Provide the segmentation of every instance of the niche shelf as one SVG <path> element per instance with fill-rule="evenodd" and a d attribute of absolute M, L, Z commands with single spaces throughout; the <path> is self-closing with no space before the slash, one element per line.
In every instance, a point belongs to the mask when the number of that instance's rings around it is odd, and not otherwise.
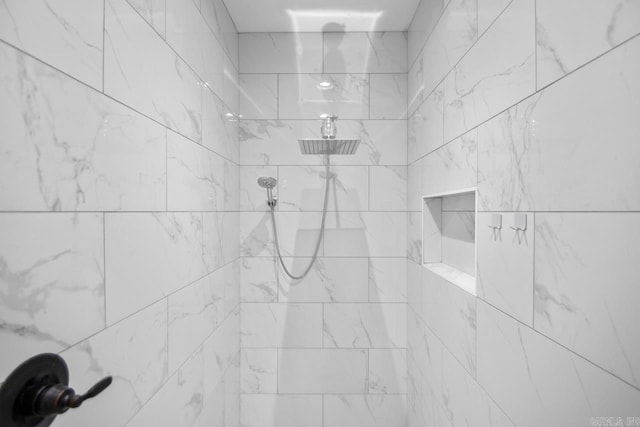
<path fill-rule="evenodd" d="M 423 196 L 422 235 L 423 267 L 476 296 L 476 214 L 477 210 L 476 199 L 476 188 L 470 188 Z"/>

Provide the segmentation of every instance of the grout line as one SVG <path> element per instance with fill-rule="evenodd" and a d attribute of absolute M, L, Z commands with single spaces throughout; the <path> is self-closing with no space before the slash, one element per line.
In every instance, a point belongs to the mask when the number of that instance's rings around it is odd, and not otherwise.
<path fill-rule="evenodd" d="M 102 212 L 103 237 L 103 292 L 104 314 L 104 324 L 106 329 L 108 323 L 107 314 L 107 268 L 106 245 L 106 213 Z"/>
<path fill-rule="evenodd" d="M 105 89 L 105 56 L 106 22 L 106 1 L 108 0 L 103 0 L 103 20 L 102 43 L 102 92 L 104 95 Z"/>
<path fill-rule="evenodd" d="M 538 42 L 537 44 L 538 36 L 538 29 L 537 22 L 538 24 L 537 13 L 537 0 L 534 0 L 534 71 L 535 85 L 535 89 L 538 90 Z"/>

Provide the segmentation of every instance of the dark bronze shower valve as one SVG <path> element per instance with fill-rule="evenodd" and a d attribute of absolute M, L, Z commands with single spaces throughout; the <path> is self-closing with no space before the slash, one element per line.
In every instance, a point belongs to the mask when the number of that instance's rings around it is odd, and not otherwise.
<path fill-rule="evenodd" d="M 71 408 L 77 408 L 87 399 L 94 397 L 106 389 L 112 382 L 112 377 L 105 377 L 92 387 L 83 395 L 77 395 L 72 387 L 68 387 L 69 379 L 68 369 L 64 360 L 59 355 L 47 353 L 35 356 L 23 363 L 10 374 L 0 389 L 0 427 L 45 427 L 50 425 L 58 414 L 62 414 Z"/>

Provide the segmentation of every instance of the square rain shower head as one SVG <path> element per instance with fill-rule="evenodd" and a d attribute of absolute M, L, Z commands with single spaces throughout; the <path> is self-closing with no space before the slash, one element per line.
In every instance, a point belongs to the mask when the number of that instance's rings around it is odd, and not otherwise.
<path fill-rule="evenodd" d="M 355 153 L 360 143 L 360 139 L 298 139 L 302 155 L 321 155 L 325 154 L 334 155 L 350 155 Z"/>

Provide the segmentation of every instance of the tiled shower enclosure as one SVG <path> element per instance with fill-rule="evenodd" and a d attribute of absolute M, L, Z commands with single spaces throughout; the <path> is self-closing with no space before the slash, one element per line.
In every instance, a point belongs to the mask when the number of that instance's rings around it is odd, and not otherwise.
<path fill-rule="evenodd" d="M 0 383 L 23 361 L 38 353 L 58 353 L 68 362 L 72 386 L 81 393 L 109 374 L 114 383 L 93 400 L 56 418 L 52 426 L 143 427 L 506 427 L 640 425 L 640 143 L 640 1 L 631 0 L 371 0 L 366 6 L 352 0 L 312 5 L 324 24 L 314 30 L 254 30 L 245 24 L 265 3 L 246 7 L 246 0 L 3 0 L 0 9 Z M 302 155 L 297 139 L 319 137 L 322 114 L 337 114 L 338 138 L 361 140 L 355 155 L 331 155 L 328 213 L 317 260 L 306 278 L 292 281 L 279 267 L 266 192 L 256 181 L 264 175 L 277 179 L 275 216 L 284 263 L 297 274 L 310 262 L 319 232 L 326 175 L 323 155 Z M 379 7 L 382 15 L 410 3 L 412 19 L 393 31 L 352 29 L 345 20 Z M 275 9 L 293 4 L 292 17 L 312 7 L 287 0 L 270 2 Z"/>

